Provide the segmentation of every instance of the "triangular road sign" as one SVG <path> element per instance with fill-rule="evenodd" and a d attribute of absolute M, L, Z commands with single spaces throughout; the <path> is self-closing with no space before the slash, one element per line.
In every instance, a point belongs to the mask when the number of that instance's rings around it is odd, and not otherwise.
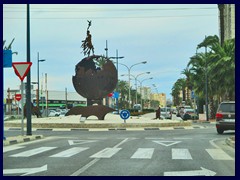
<path fill-rule="evenodd" d="M 151 141 L 156 143 L 159 144 L 160 144 L 164 146 L 169 146 L 182 142 L 180 141 Z"/>
<path fill-rule="evenodd" d="M 83 144 L 88 143 L 97 142 L 97 140 L 68 140 L 69 145 Z"/>
<path fill-rule="evenodd" d="M 15 62 L 13 63 L 12 64 L 12 65 L 14 69 L 16 74 L 20 79 L 22 82 L 24 79 L 27 75 L 29 71 L 32 64 L 32 62 Z"/>

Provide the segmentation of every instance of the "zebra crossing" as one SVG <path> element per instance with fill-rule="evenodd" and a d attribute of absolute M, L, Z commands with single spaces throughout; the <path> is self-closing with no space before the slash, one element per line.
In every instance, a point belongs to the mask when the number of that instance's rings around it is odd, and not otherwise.
<path fill-rule="evenodd" d="M 167 156 L 164 154 L 160 154 L 158 153 L 159 149 L 153 148 L 137 148 L 133 154 L 129 154 L 128 157 L 130 159 L 152 159 L 155 152 L 158 155 Z M 89 147 L 70 147 L 66 149 L 56 153 L 49 156 L 47 157 L 54 158 L 67 158 L 75 156 L 89 149 Z M 28 150 L 22 151 L 22 152 L 10 155 L 8 156 L 11 157 L 31 157 L 39 154 L 43 154 L 46 152 L 51 152 L 51 150 L 58 149 L 58 147 L 50 147 L 44 146 L 42 147 L 35 148 Z M 99 159 L 104 158 L 111 158 L 118 153 L 122 153 L 120 152 L 125 150 L 123 148 L 115 147 L 109 148 L 111 147 L 107 147 L 89 156 L 89 158 L 95 158 Z M 173 160 L 193 160 L 190 149 L 182 148 L 171 148 L 171 153 L 170 151 L 171 157 L 169 157 Z M 216 148 L 214 149 L 203 149 L 203 150 L 211 159 L 216 160 L 234 160 L 234 159 L 221 149 Z M 4 153 L 16 150 L 22 150 L 26 147 L 19 147 L 11 148 L 11 149 L 3 151 Z"/>

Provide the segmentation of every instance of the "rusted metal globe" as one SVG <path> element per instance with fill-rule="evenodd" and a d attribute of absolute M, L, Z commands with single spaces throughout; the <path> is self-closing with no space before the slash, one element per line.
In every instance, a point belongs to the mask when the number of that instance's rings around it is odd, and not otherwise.
<path fill-rule="evenodd" d="M 116 68 L 112 62 L 108 59 L 102 56 L 98 56 L 95 55 L 84 58 L 76 65 L 75 72 L 76 74 L 72 78 L 73 85 L 76 91 L 77 92 L 82 96 L 88 99 L 95 100 L 99 100 L 105 97 L 114 90 L 117 84 L 117 72 Z"/>

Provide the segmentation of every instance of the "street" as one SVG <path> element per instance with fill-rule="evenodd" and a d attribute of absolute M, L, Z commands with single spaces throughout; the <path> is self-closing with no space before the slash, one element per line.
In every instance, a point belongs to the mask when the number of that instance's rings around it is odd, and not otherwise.
<path fill-rule="evenodd" d="M 57 131 L 36 131 L 35 134 L 41 134 L 46 137 L 41 140 L 13 145 L 4 147 L 3 172 L 3 176 L 16 176 L 20 175 L 35 176 L 235 176 L 235 149 L 225 144 L 225 139 L 235 134 L 234 131 L 225 132 L 222 136 L 217 134 L 214 124 L 209 124 L 204 127 L 206 128 L 186 129 L 162 130 L 129 131 L 119 130 L 102 132 L 74 131 L 65 132 Z M 14 131 L 7 131 L 6 134 L 15 133 Z"/>

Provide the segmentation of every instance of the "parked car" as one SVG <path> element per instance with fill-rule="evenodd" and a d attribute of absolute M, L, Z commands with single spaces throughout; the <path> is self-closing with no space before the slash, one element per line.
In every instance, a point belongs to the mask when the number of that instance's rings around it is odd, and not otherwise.
<path fill-rule="evenodd" d="M 171 110 L 173 114 L 177 114 L 177 108 L 173 107 L 172 106 Z"/>
<path fill-rule="evenodd" d="M 161 118 L 166 119 L 172 119 L 172 115 L 171 108 L 169 107 L 162 107 L 161 110 L 161 116 L 160 114 Z"/>
<path fill-rule="evenodd" d="M 224 134 L 222 133 L 226 130 L 235 130 L 235 101 L 228 101 L 226 102 L 222 102 L 219 106 L 217 110 L 216 117 L 216 129 L 219 135 L 220 134 Z"/>
<path fill-rule="evenodd" d="M 184 109 L 184 114 L 182 115 L 182 119 L 185 120 L 190 120 L 188 119 L 194 120 L 199 119 L 199 118 L 194 109 Z"/>
<path fill-rule="evenodd" d="M 58 112 L 54 110 L 50 110 L 49 115 L 48 113 L 48 117 L 51 117 L 60 116 L 60 112 Z"/>

